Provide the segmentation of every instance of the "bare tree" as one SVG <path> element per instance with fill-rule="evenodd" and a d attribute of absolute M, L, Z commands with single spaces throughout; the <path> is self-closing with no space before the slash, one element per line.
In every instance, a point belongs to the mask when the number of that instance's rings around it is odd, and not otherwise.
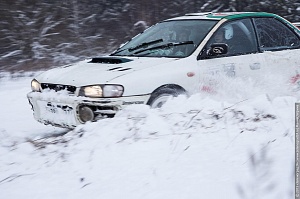
<path fill-rule="evenodd" d="M 77 0 L 69 1 L 63 1 L 55 0 L 51 1 L 27 0 L 2 0 L 0 3 L 0 70 L 32 70 L 55 66 L 73 62 L 87 57 L 100 56 L 111 52 L 132 37 L 159 21 L 188 13 L 200 12 L 243 11 L 262 11 L 275 13 L 287 18 L 289 21 L 300 21 L 300 4 L 299 0 L 266 0 L 262 1 L 254 0 L 230 0 L 226 1 L 218 0 L 175 0 L 171 1 L 159 0 L 97 0 L 81 1 Z"/>

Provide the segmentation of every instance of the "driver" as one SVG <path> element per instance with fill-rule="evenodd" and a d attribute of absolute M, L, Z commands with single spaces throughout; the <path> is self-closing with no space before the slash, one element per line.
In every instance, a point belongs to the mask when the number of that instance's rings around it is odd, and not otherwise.
<path fill-rule="evenodd" d="M 178 31 L 176 39 L 178 43 L 183 42 L 189 41 L 189 37 L 190 33 L 188 30 L 184 29 L 179 31 Z M 187 55 L 187 49 L 188 51 L 187 45 L 181 45 L 176 47 L 175 48 L 175 56 L 179 56 L 182 57 Z"/>
<path fill-rule="evenodd" d="M 216 32 L 212 40 L 211 44 L 216 43 L 222 43 L 227 44 L 228 48 L 228 53 L 230 54 L 233 49 L 232 41 L 233 35 L 233 30 L 232 25 L 228 24 L 216 31 Z"/>
<path fill-rule="evenodd" d="M 217 32 L 214 37 L 214 43 L 225 43 L 225 35 L 224 37 L 225 33 L 224 30 L 221 30 Z"/>
<path fill-rule="evenodd" d="M 215 36 L 214 37 L 214 41 L 217 43 L 226 43 L 226 41 L 231 40 L 233 36 L 233 29 L 231 25 L 229 24 L 227 25 L 226 25 L 217 31 Z"/>
<path fill-rule="evenodd" d="M 189 39 L 189 35 L 188 31 L 184 30 L 182 31 L 181 31 L 178 33 L 178 37 L 177 38 L 178 42 L 188 41 Z"/>

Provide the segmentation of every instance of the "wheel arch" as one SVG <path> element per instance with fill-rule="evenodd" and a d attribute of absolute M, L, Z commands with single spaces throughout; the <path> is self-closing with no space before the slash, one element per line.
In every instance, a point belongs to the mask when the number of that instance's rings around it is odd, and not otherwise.
<path fill-rule="evenodd" d="M 153 99 L 154 99 L 160 94 L 164 93 L 164 91 L 173 92 L 177 94 L 175 95 L 186 94 L 187 94 L 187 91 L 182 87 L 176 84 L 167 84 L 163 85 L 157 88 L 152 92 L 150 97 L 148 101 L 147 102 L 147 103 L 149 106 Z"/>

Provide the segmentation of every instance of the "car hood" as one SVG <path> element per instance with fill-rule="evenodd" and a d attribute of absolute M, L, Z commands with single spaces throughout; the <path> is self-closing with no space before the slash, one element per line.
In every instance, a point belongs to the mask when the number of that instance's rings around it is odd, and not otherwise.
<path fill-rule="evenodd" d="M 41 74 L 36 78 L 40 83 L 48 83 L 68 85 L 72 85 L 77 87 L 81 86 L 97 84 L 102 84 L 107 83 L 113 80 L 118 77 L 140 70 L 147 68 L 156 66 L 179 59 L 177 58 L 144 58 L 138 57 L 134 58 L 106 57 L 101 57 L 99 58 L 95 58 L 79 62 L 75 64 L 56 68 L 52 69 Z"/>

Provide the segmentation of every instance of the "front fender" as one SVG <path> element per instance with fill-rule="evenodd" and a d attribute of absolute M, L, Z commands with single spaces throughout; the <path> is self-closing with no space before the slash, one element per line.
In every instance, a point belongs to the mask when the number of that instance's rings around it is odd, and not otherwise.
<path fill-rule="evenodd" d="M 199 81 L 199 77 L 196 60 L 192 61 L 192 58 L 185 58 L 183 59 L 179 59 L 170 63 L 165 64 L 137 71 L 131 73 L 115 79 L 108 83 L 116 84 L 120 84 L 124 86 L 124 92 L 123 96 L 139 95 L 144 94 L 150 94 L 156 89 L 164 85 L 176 85 L 182 88 L 188 92 L 192 92 Z"/>

